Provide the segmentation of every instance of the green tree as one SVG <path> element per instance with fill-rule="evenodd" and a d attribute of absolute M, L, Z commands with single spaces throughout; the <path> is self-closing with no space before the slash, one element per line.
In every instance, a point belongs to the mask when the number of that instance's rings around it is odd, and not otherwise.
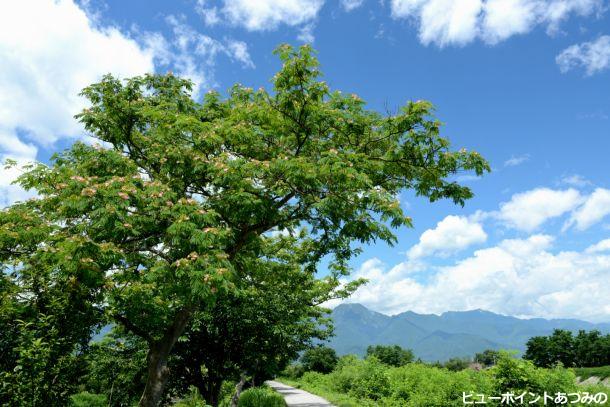
<path fill-rule="evenodd" d="M 471 362 L 468 358 L 464 358 L 454 357 L 455 358 L 451 358 L 443 363 L 442 366 L 447 369 L 455 372 L 467 369 Z"/>
<path fill-rule="evenodd" d="M 123 330 L 119 325 L 100 341 L 93 343 L 86 355 L 87 363 L 87 370 L 80 381 L 90 393 L 103 394 L 106 400 L 106 406 L 133 406 L 144 389 L 146 373 L 146 342 L 140 338 Z"/>
<path fill-rule="evenodd" d="M 553 358 L 549 351 L 548 338 L 543 336 L 537 336 L 529 339 L 526 344 L 526 351 L 523 357 L 528 360 L 532 361 L 536 366 L 541 367 L 547 367 L 553 365 Z"/>
<path fill-rule="evenodd" d="M 570 331 L 557 329 L 551 335 L 534 337 L 529 340 L 526 345 L 527 347 L 524 358 L 532 361 L 536 366 L 545 367 L 550 367 L 560 363 L 564 366 L 569 367 L 591 367 L 604 366 L 610 364 L 610 334 L 603 336 L 600 331 L 594 330 L 587 332 L 581 329 L 575 337 Z"/>
<path fill-rule="evenodd" d="M 414 358 L 413 352 L 409 349 L 404 349 L 397 345 L 390 345 L 386 346 L 382 345 L 377 345 L 373 346 L 368 346 L 366 352 L 366 357 L 374 356 L 381 362 L 387 365 L 394 366 L 402 366 L 412 362 Z"/>
<path fill-rule="evenodd" d="M 42 243 L 49 229 L 37 221 L 37 216 L 22 207 L 0 211 L 0 405 L 56 406 L 65 404 L 68 396 L 77 390 L 78 379 L 82 374 L 86 364 L 84 357 L 91 336 L 103 318 L 103 311 L 93 304 L 101 299 L 100 292 L 92 280 L 85 278 L 78 284 L 75 277 L 66 276 L 59 258 Z M 30 252 L 35 252 L 24 265 L 18 259 Z"/>
<path fill-rule="evenodd" d="M 485 366 L 492 366 L 496 364 L 500 356 L 500 352 L 496 350 L 488 349 L 480 353 L 476 353 L 474 358 L 474 362 L 479 363 Z"/>
<path fill-rule="evenodd" d="M 469 169 L 480 175 L 490 167 L 477 152 L 451 151 L 447 140 L 439 136 L 441 123 L 432 117 L 432 104 L 423 101 L 409 102 L 394 115 L 384 116 L 366 109 L 363 99 L 331 91 L 319 78 L 318 63 L 310 47 L 281 46 L 277 52 L 284 66 L 273 78 L 273 91 L 255 90 L 236 85 L 225 98 L 211 91 L 200 104 L 191 98 L 191 82 L 169 74 L 137 77 L 122 82 L 110 76 L 82 91 L 92 105 L 77 116 L 91 136 L 103 145 L 76 143 L 68 150 L 53 157 L 50 166 L 40 164 L 23 173 L 17 183 L 37 193 L 39 198 L 16 204 L 4 211 L 0 229 L 2 264 L 19 265 L 21 274 L 50 270 L 55 277 L 102 294 L 104 299 L 92 302 L 103 307 L 107 317 L 145 340 L 148 349 L 146 383 L 139 405 L 157 406 L 170 373 L 168 363 L 172 350 L 197 311 L 215 302 L 219 295 L 239 288 L 235 283 L 273 240 L 266 233 L 273 230 L 294 230 L 305 226 L 307 232 L 296 245 L 305 256 L 302 268 L 312 274 L 322 258 L 331 258 L 327 280 L 329 290 L 339 286 L 339 278 L 349 272 L 348 260 L 360 250 L 353 242 L 396 241 L 391 228 L 411 225 L 411 218 L 404 214 L 396 197 L 401 190 L 408 189 L 433 201 L 446 197 L 461 205 L 473 195 L 470 189 L 452 180 L 455 174 Z M 267 262 L 282 262 L 272 256 Z"/>
<path fill-rule="evenodd" d="M 331 333 L 330 319 L 325 317 L 327 310 L 318 305 L 330 299 L 327 283 L 301 270 L 298 251 L 290 250 L 291 242 L 297 242 L 297 236 L 283 236 L 274 244 L 268 246 L 268 250 L 286 261 L 282 264 L 276 264 L 273 271 L 253 264 L 248 270 L 248 286 L 238 291 L 222 295 L 207 309 L 199 311 L 195 314 L 193 323 L 177 344 L 172 362 L 176 375 L 172 385 L 179 387 L 195 385 L 209 404 L 216 406 L 223 380 L 239 381 L 241 377 L 246 377 L 257 385 L 277 374 L 302 351 L 312 346 L 313 339 L 326 340 Z M 352 289 L 335 292 L 340 298 Z M 257 262 L 263 262 L 268 255 L 264 254 Z"/>
<path fill-rule="evenodd" d="M 339 359 L 334 349 L 324 346 L 319 346 L 306 350 L 301 357 L 301 362 L 305 371 L 310 371 L 322 373 L 330 373 L 335 367 Z"/>

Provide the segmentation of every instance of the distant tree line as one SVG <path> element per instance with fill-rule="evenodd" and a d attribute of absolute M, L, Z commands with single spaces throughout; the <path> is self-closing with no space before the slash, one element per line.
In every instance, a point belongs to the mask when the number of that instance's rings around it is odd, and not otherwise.
<path fill-rule="evenodd" d="M 299 378 L 306 372 L 315 372 L 325 374 L 331 373 L 338 365 L 340 359 L 337 355 L 334 349 L 326 346 L 318 346 L 305 351 L 297 362 L 292 364 L 286 368 L 282 374 L 285 376 L 293 378 Z M 389 367 L 400 367 L 412 363 L 427 364 L 420 359 L 415 359 L 415 355 L 411 349 L 405 349 L 397 345 L 372 345 L 367 347 L 364 360 L 373 360 Z M 443 362 L 438 361 L 428 364 L 433 367 L 444 368 L 451 371 L 460 371 L 466 369 L 474 364 L 478 364 L 480 368 L 490 367 L 496 364 L 500 357 L 500 352 L 495 350 L 489 349 L 479 353 L 476 353 L 474 357 L 455 357 Z M 352 358 L 358 358 L 354 355 L 348 355 Z"/>
<path fill-rule="evenodd" d="M 610 334 L 602 335 L 601 331 L 595 330 L 587 332 L 581 329 L 575 336 L 572 332 L 565 330 L 558 329 L 548 336 L 538 336 L 530 338 L 526 344 L 527 348 L 524 358 L 532 361 L 536 366 L 543 367 L 549 367 L 554 366 L 560 363 L 566 367 L 594 367 L 610 365 Z"/>

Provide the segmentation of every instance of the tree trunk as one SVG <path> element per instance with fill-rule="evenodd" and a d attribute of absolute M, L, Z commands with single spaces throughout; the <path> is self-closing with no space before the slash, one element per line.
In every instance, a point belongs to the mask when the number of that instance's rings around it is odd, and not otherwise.
<path fill-rule="evenodd" d="M 184 331 L 193 312 L 192 308 L 186 308 L 181 310 L 177 313 L 171 326 L 165 333 L 162 338 L 149 344 L 149 350 L 147 356 L 147 382 L 143 393 L 139 402 L 139 407 L 157 407 L 161 400 L 163 393 L 170 371 L 167 365 L 169 356 L 173 347 L 180 336 Z"/>
<path fill-rule="evenodd" d="M 231 402 L 230 406 L 233 407 L 237 407 L 238 405 L 238 401 L 242 391 L 244 385 L 245 385 L 246 381 L 246 377 L 244 373 L 242 373 L 240 377 L 240 380 L 235 387 L 235 392 L 232 398 L 231 397 Z"/>
<path fill-rule="evenodd" d="M 217 406 L 219 401 L 220 394 L 222 383 L 223 382 L 221 378 L 213 375 L 209 375 L 205 381 L 202 377 L 197 385 L 199 392 L 206 402 L 208 404 L 212 406 Z"/>

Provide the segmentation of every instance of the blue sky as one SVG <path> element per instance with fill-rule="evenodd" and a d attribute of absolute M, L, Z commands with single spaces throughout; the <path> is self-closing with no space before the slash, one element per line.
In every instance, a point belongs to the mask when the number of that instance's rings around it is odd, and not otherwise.
<path fill-rule="evenodd" d="M 492 164 L 493 172 L 479 180 L 466 175 L 459 179 L 472 187 L 476 195 L 463 209 L 446 202 L 430 204 L 406 192 L 399 199 L 415 220 L 415 229 L 398 231 L 399 241 L 395 247 L 369 246 L 353 264 L 357 275 L 372 280 L 351 299 L 388 314 L 410 309 L 427 313 L 480 308 L 516 316 L 569 317 L 610 322 L 610 127 L 610 3 L 600 0 L 238 0 L 207 1 L 33 0 L 6 0 L 0 6 L 0 159 L 47 161 L 51 154 L 86 136 L 72 117 L 85 105 L 76 93 L 106 72 L 125 77 L 152 71 L 171 71 L 192 78 L 197 84 L 197 96 L 211 87 L 223 91 L 237 81 L 252 87 L 266 86 L 280 64 L 271 52 L 279 43 L 314 43 L 327 82 L 334 88 L 360 95 L 372 109 L 394 111 L 408 100 L 427 99 L 435 104 L 437 115 L 445 124 L 443 133 L 455 146 L 480 151 Z M 0 177 L 0 207 L 28 196 L 10 183 L 17 172 L 4 170 Z"/>

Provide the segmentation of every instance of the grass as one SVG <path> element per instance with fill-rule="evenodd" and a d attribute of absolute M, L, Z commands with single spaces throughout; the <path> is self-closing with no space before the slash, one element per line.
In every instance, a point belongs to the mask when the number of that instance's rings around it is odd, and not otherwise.
<path fill-rule="evenodd" d="M 602 366 L 600 367 L 576 368 L 574 368 L 574 372 L 578 378 L 579 376 L 581 381 L 594 376 L 599 377 L 601 381 L 606 378 L 610 377 L 610 366 Z"/>
<path fill-rule="evenodd" d="M 283 377 L 279 377 L 277 380 L 287 385 L 307 391 L 318 396 L 322 397 L 337 407 L 344 407 L 377 406 L 374 404 L 363 404 L 363 401 L 347 395 L 331 391 L 325 388 L 308 383 L 304 383 Z"/>

